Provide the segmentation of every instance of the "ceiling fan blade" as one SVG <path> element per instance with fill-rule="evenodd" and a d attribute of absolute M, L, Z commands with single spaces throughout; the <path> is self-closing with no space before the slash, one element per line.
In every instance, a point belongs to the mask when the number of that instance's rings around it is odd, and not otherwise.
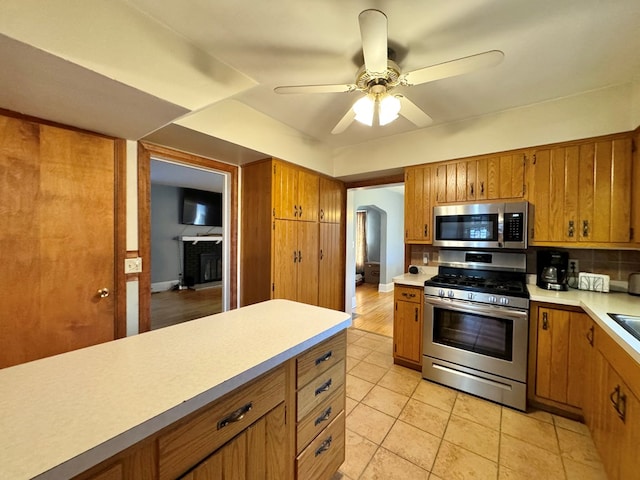
<path fill-rule="evenodd" d="M 352 92 L 357 90 L 357 86 L 353 84 L 336 84 L 334 85 L 328 84 L 326 85 L 311 85 L 289 86 L 281 86 L 274 88 L 274 92 L 280 94 L 316 93 L 345 93 Z"/>
<path fill-rule="evenodd" d="M 401 104 L 400 115 L 404 116 L 408 120 L 419 127 L 425 127 L 433 123 L 433 119 L 406 97 L 398 94 L 394 96 L 399 99 Z"/>
<path fill-rule="evenodd" d="M 407 86 L 417 85 L 441 79 L 460 75 L 484 68 L 498 65 L 504 59 L 504 52 L 497 50 L 489 51 L 426 67 L 409 72 L 402 76 L 400 83 Z"/>
<path fill-rule="evenodd" d="M 387 17 L 383 12 L 373 9 L 368 9 L 360 13 L 359 18 L 359 22 L 361 34 L 363 53 L 366 70 L 371 74 L 375 74 L 383 75 L 387 70 Z"/>
<path fill-rule="evenodd" d="M 345 131 L 351 124 L 355 118 L 355 114 L 353 108 L 349 108 L 349 109 L 346 113 L 336 125 L 331 132 L 333 134 L 339 134 Z"/>

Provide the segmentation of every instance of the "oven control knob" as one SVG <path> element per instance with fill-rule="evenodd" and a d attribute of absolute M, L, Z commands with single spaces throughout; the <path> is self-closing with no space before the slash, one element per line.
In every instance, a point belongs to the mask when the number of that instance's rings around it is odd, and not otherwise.
<path fill-rule="evenodd" d="M 448 297 L 450 298 L 454 298 L 455 295 L 453 290 L 449 290 L 448 293 Z"/>
<path fill-rule="evenodd" d="M 488 298 L 488 299 L 490 303 L 495 303 L 497 302 L 497 298 L 493 295 Z"/>
<path fill-rule="evenodd" d="M 509 299 L 504 297 L 500 298 L 500 304 L 505 305 L 507 305 L 509 303 Z"/>
<path fill-rule="evenodd" d="M 438 296 L 443 297 L 444 297 L 445 293 L 443 289 L 439 289 L 438 292 Z"/>

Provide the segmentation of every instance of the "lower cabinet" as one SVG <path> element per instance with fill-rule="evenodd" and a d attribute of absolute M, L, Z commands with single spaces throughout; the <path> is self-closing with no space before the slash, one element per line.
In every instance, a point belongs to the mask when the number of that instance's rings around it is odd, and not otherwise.
<path fill-rule="evenodd" d="M 345 416 L 346 332 L 343 331 L 254 380 L 78 476 L 75 480 L 207 480 L 211 479 L 244 480 L 329 480 L 345 460 Z"/>
<path fill-rule="evenodd" d="M 396 285 L 394 289 L 394 315 L 393 338 L 394 345 L 393 354 L 395 363 L 421 371 L 422 359 L 423 315 L 423 288 L 403 285 Z"/>

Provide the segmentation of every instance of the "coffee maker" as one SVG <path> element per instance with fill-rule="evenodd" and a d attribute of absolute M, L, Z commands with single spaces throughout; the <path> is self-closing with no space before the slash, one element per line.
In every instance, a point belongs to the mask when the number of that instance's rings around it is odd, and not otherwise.
<path fill-rule="evenodd" d="M 568 267 L 568 252 L 548 250 L 541 250 L 537 252 L 537 286 L 547 290 L 553 290 L 564 291 L 568 289 L 567 285 Z"/>

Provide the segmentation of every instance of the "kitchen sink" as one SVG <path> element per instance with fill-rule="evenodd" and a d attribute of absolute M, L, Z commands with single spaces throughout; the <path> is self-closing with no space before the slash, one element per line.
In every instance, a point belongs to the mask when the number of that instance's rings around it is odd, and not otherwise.
<path fill-rule="evenodd" d="M 640 340 L 640 316 L 611 313 L 608 313 L 609 316 L 621 326 L 630 333 L 637 339 Z"/>

